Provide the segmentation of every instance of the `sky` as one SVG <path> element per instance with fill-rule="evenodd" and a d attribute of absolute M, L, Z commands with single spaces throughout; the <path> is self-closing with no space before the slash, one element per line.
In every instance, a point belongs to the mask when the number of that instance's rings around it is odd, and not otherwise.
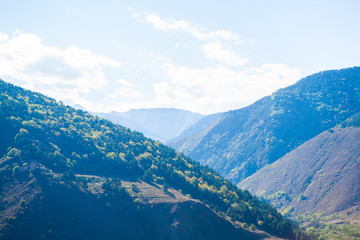
<path fill-rule="evenodd" d="M 73 106 L 81 106 L 91 112 L 127 111 L 131 109 L 163 107 L 177 108 L 207 114 L 241 108 L 279 89 L 290 85 L 308 75 L 321 71 L 356 66 L 360 66 L 360 13 L 360 1 L 307 0 L 297 1 L 274 0 L 232 1 L 187 1 L 139 1 L 49 0 L 38 1 L 0 0 L 0 77 L 4 80 L 28 89 L 39 92 Z"/>

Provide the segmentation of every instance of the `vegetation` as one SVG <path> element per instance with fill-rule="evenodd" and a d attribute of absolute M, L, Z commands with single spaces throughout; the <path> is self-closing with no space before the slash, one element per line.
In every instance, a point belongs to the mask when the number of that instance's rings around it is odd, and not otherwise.
<path fill-rule="evenodd" d="M 357 113 L 353 115 L 348 119 L 344 122 L 340 124 L 342 128 L 349 127 L 360 127 L 360 112 Z"/>
<path fill-rule="evenodd" d="M 62 176 L 62 181 L 76 182 L 75 174 L 117 177 L 126 177 L 141 178 L 145 181 L 163 184 L 165 192 L 169 187 L 180 189 L 184 194 L 188 194 L 206 203 L 214 210 L 224 212 L 234 220 L 245 223 L 253 229 L 261 229 L 274 234 L 291 237 L 295 236 L 297 228 L 291 221 L 283 217 L 276 209 L 252 196 L 249 192 L 241 190 L 209 168 L 205 167 L 159 142 L 146 138 L 142 134 L 112 123 L 104 119 L 93 116 L 81 110 L 76 110 L 61 103 L 37 93 L 31 92 L 4 82 L 0 80 L 0 124 L 4 129 L 0 135 L 0 155 L 6 160 L 8 168 L 12 170 L 14 174 L 25 164 L 30 165 L 35 162 Z M 107 196 L 125 196 L 124 190 L 121 186 L 108 182 L 103 184 Z M 134 204 L 141 204 L 141 199 L 134 200 Z M 111 207 L 111 202 L 107 201 L 106 207 Z M 136 192 L 136 186 L 132 186 L 132 190 Z"/>
<path fill-rule="evenodd" d="M 348 68 L 348 69 L 325 71 L 307 77 L 289 87 L 278 90 L 270 96 L 264 98 L 247 107 L 237 110 L 226 112 L 218 123 L 206 131 L 177 143 L 171 143 L 177 150 L 196 160 L 200 161 L 203 165 L 208 165 L 233 182 L 238 183 L 266 165 L 275 161 L 310 139 L 342 122 L 354 114 L 360 111 L 360 67 Z"/>
<path fill-rule="evenodd" d="M 266 166 L 250 177 L 242 181 L 238 186 L 266 199 L 274 206 L 285 215 L 294 217 L 305 212 L 317 213 L 318 212 L 324 212 L 331 214 L 359 205 L 360 195 L 360 163 L 359 159 L 360 151 L 360 128 L 351 127 L 343 128 L 337 126 L 322 133 L 308 141 L 271 165 Z"/>
<path fill-rule="evenodd" d="M 332 223 L 328 223 L 333 219 L 340 219 L 344 216 L 334 215 L 322 216 L 318 214 L 302 214 L 295 219 L 303 224 L 302 225 L 303 230 L 307 232 L 312 239 L 325 240 L 329 239 L 338 240 L 346 239 L 347 240 L 355 240 L 360 238 L 360 226 L 358 225 L 351 224 L 345 221 L 336 224 Z"/>

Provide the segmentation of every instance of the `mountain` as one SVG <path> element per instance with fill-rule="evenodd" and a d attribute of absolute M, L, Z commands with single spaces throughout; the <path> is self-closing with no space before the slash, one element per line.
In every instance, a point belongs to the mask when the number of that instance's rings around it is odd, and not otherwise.
<path fill-rule="evenodd" d="M 201 114 L 179 109 L 169 108 L 155 108 L 151 109 L 135 109 L 125 112 L 96 113 L 93 113 L 98 116 L 103 117 L 117 123 L 137 131 L 143 132 L 145 136 L 164 142 L 168 140 L 178 136 L 182 131 L 196 122 L 204 116 Z"/>
<path fill-rule="evenodd" d="M 247 189 L 270 202 L 285 215 L 296 219 L 308 233 L 318 239 L 359 239 L 360 235 L 359 223 L 360 205 L 360 161 L 360 113 L 357 113 L 341 124 L 320 134 L 279 159 L 274 163 L 263 168 L 256 173 L 239 183 L 239 186 Z"/>
<path fill-rule="evenodd" d="M 259 200 L 246 191 L 242 191 L 209 168 L 203 166 L 187 157 L 160 143 L 147 138 L 142 134 L 68 106 L 39 94 L 12 85 L 0 80 L 0 191 L 0 239 L 259 239 L 274 238 L 268 233 L 292 239 L 303 235 L 298 228 L 268 204 Z"/>
<path fill-rule="evenodd" d="M 360 67 L 354 67 L 345 69 L 325 71 L 306 77 L 289 87 L 278 90 L 270 96 L 264 98 L 247 107 L 237 110 L 224 113 L 217 123 L 197 134 L 190 137 L 186 140 L 171 143 L 170 146 L 205 165 L 213 168 L 223 176 L 237 183 L 249 176 L 268 164 L 272 163 L 302 144 L 324 131 L 331 128 L 345 120 L 360 110 Z"/>
<path fill-rule="evenodd" d="M 176 137 L 166 141 L 166 145 L 171 145 L 174 143 L 185 141 L 191 136 L 195 135 L 201 132 L 205 129 L 216 123 L 220 118 L 223 113 L 215 113 L 208 115 L 204 116 L 199 120 L 192 125 L 191 125 L 187 128 L 181 132 L 181 134 Z"/>
<path fill-rule="evenodd" d="M 275 162 L 263 168 L 251 176 L 239 183 L 239 187 L 246 189 L 255 194 L 263 197 L 267 199 L 280 210 L 294 216 L 308 212 L 313 213 L 320 212 L 327 215 L 336 213 L 353 207 L 360 204 L 360 127 L 335 127 L 318 135 L 284 156 Z"/>
<path fill-rule="evenodd" d="M 85 111 L 87 110 L 79 104 L 75 104 L 71 107 L 75 107 L 73 108 Z"/>
<path fill-rule="evenodd" d="M 135 122 L 123 116 L 122 117 L 122 113 L 116 112 L 112 112 L 108 113 L 92 113 L 95 115 L 106 119 L 112 121 L 112 122 L 126 127 L 135 131 L 141 132 L 142 133 L 146 136 L 153 139 L 158 140 L 164 141 L 164 137 L 161 136 L 147 129 Z"/>

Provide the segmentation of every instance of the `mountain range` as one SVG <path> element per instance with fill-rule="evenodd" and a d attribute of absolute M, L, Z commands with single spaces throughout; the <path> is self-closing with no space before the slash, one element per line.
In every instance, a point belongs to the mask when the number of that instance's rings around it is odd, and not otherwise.
<path fill-rule="evenodd" d="M 76 110 L 50 98 L 12 85 L 0 80 L 0 179 L 0 237 L 6 239 L 67 239 L 76 238 L 97 239 L 104 236 L 108 239 L 122 238 L 131 239 L 275 239 L 279 238 L 302 239 L 315 238 L 356 239 L 360 233 L 357 229 L 349 231 L 349 224 L 328 235 L 330 229 L 335 229 L 334 225 L 324 226 L 314 220 L 314 216 L 332 216 L 320 221 L 345 221 L 356 226 L 360 212 L 360 164 L 360 67 L 325 71 L 304 78 L 292 86 L 281 89 L 245 108 L 206 116 L 178 109 L 146 109 L 132 110 L 125 113 L 97 113 L 98 118 L 80 109 Z M 308 237 L 294 223 L 283 216 L 301 219 L 311 216 L 307 227 Z M 177 151 L 149 138 L 149 136 L 173 146 Z M 125 125 L 133 130 L 113 123 L 103 118 Z M 256 194 L 261 200 L 251 195 Z"/>
<path fill-rule="evenodd" d="M 195 123 L 203 117 L 201 114 L 179 109 L 171 108 L 154 108 L 150 109 L 134 109 L 124 112 L 95 113 L 92 114 L 105 118 L 113 122 L 137 131 L 142 132 L 146 136 L 150 138 L 164 142 L 171 139 L 176 137 L 186 129 Z"/>
<path fill-rule="evenodd" d="M 279 90 L 268 96 L 261 99 L 247 107 L 223 113 L 215 123 L 192 135 L 175 141 L 169 142 L 169 146 L 173 147 L 178 151 L 214 169 L 228 179 L 237 184 L 265 166 L 274 162 L 310 139 L 344 121 L 352 115 L 360 111 L 360 67 L 325 71 L 304 78 L 293 85 Z"/>
<path fill-rule="evenodd" d="M 360 186 L 360 164 L 360 115 L 359 111 L 360 103 L 360 67 L 325 71 L 304 78 L 292 86 L 279 90 L 270 96 L 266 97 L 247 107 L 237 110 L 223 113 L 217 121 L 205 128 L 190 135 L 166 143 L 206 165 L 214 168 L 224 176 L 230 180 L 276 207 L 283 215 L 296 219 L 313 239 L 359 239 L 360 235 Z"/>
<path fill-rule="evenodd" d="M 208 167 L 205 167 L 159 142 L 147 138 L 142 134 L 80 110 L 75 109 L 40 94 L 25 90 L 0 80 L 0 174 L 0 239 L 160 239 L 277 239 L 281 238 L 296 239 L 307 238 L 297 226 L 277 212 L 275 208 L 251 195 L 248 191 L 242 191 Z"/>

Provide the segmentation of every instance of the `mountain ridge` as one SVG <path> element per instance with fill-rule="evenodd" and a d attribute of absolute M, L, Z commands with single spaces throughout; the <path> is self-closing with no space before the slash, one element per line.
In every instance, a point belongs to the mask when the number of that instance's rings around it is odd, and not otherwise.
<path fill-rule="evenodd" d="M 178 142 L 186 139 L 201 132 L 210 127 L 218 121 L 221 117 L 223 113 L 221 112 L 219 113 L 215 113 L 204 116 L 201 118 L 196 122 L 185 129 L 176 137 L 168 140 L 164 143 L 167 145 L 172 145 L 173 142 Z"/>
<path fill-rule="evenodd" d="M 355 67 L 339 70 L 330 70 L 311 75 L 302 79 L 295 84 L 277 91 L 270 96 L 265 97 L 244 108 L 224 113 L 218 123 L 195 136 L 190 137 L 185 141 L 170 144 L 170 146 L 198 161 L 204 165 L 208 165 L 233 182 L 238 183 L 266 165 L 275 161 L 298 146 L 325 130 L 329 129 L 340 123 L 353 114 L 360 110 L 360 67 Z"/>

